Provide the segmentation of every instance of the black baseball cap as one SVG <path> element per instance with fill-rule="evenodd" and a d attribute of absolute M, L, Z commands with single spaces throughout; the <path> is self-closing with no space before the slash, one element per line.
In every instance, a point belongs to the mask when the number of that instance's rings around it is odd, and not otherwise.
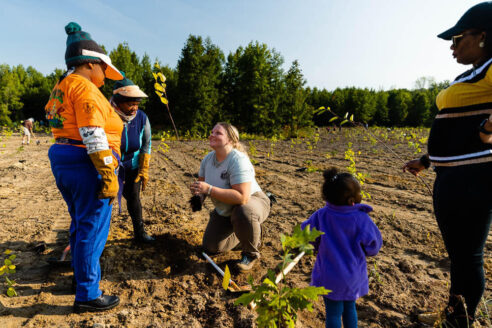
<path fill-rule="evenodd" d="M 461 34 L 464 31 L 468 29 L 476 29 L 482 31 L 492 31 L 492 1 L 480 3 L 470 8 L 459 20 L 456 25 L 438 35 L 438 37 L 447 40 L 451 40 L 452 36 Z"/>

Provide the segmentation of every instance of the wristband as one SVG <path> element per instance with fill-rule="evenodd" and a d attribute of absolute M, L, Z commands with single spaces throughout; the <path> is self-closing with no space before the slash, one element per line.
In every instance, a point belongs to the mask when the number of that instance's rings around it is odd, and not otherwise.
<path fill-rule="evenodd" d="M 213 186 L 211 184 L 208 190 L 207 195 L 210 196 L 212 191 Z"/>
<path fill-rule="evenodd" d="M 485 125 L 488 120 L 488 118 L 486 119 L 484 119 L 481 123 L 479 127 L 479 131 L 484 134 L 489 135 L 491 135 L 492 133 L 492 131 L 489 131 L 485 129 Z"/>
<path fill-rule="evenodd" d="M 430 167 L 431 163 L 429 157 L 426 155 L 424 155 L 419 159 L 423 166 L 427 169 Z"/>

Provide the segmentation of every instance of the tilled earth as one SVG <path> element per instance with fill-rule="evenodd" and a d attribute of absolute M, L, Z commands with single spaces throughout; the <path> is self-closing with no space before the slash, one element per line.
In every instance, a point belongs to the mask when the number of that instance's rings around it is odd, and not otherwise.
<path fill-rule="evenodd" d="M 236 297 L 221 289 L 221 279 L 201 255 L 200 243 L 212 205 L 208 200 L 201 212 L 191 213 L 188 202 L 190 195 L 188 187 L 198 171 L 200 161 L 209 150 L 208 141 L 168 141 L 168 152 L 158 152 L 160 141 L 154 141 L 149 184 L 142 196 L 147 231 L 156 237 L 157 243 L 151 246 L 136 246 L 132 240 L 132 226 L 123 200 L 121 216 L 114 208 L 110 234 L 101 262 L 103 270 L 102 290 L 107 294 L 120 295 L 121 304 L 109 312 L 72 314 L 71 268 L 55 267 L 46 261 L 51 257 L 59 257 L 67 244 L 70 220 L 66 206 L 55 184 L 47 155 L 52 139 L 48 136 L 40 136 L 30 146 L 20 147 L 20 136 L 0 138 L 0 253 L 10 248 L 16 256 L 17 272 L 10 277 L 16 281 L 17 297 L 10 298 L 5 295 L 5 285 L 0 285 L 0 327 L 254 327 L 256 313 L 233 303 Z M 417 157 L 400 130 L 388 131 L 389 139 L 380 144 L 360 130 L 346 129 L 340 132 L 321 131 L 320 139 L 302 139 L 281 141 L 253 140 L 243 142 L 255 164 L 257 179 L 263 190 L 272 192 L 278 200 L 264 225 L 262 255 L 260 262 L 251 273 L 255 281 L 259 282 L 268 269 L 276 266 L 280 259 L 280 234 L 290 233 L 295 225 L 306 219 L 316 210 L 324 205 L 320 195 L 322 176 L 320 170 L 333 166 L 345 170 L 349 164 L 344 155 L 349 142 L 353 143 L 358 171 L 369 174 L 363 188 L 372 198 L 363 200 L 375 208 L 371 216 L 382 232 L 384 245 L 377 257 L 367 259 L 371 293 L 357 301 L 360 327 L 420 327 L 415 318 L 419 312 L 437 310 L 443 306 L 449 286 L 449 263 L 433 216 L 431 197 L 427 186 L 432 186 L 434 173 L 430 170 L 425 173 L 422 182 L 401 170 L 404 161 Z M 287 277 L 288 285 L 308 286 L 314 258 L 304 258 Z M 324 304 L 319 299 L 313 312 L 300 312 L 297 327 L 322 327 L 324 323 Z M 485 270 L 488 284 L 484 299 L 491 299 L 492 242 L 490 236 L 486 246 Z M 240 250 L 214 257 L 219 265 L 234 268 L 234 262 L 240 258 Z M 246 285 L 248 275 L 232 271 L 234 280 L 241 285 Z M 427 131 L 419 131 L 424 137 Z"/>

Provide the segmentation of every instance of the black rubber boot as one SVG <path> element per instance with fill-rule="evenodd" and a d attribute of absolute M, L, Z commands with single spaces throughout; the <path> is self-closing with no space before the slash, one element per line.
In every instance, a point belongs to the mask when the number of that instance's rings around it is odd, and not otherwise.
<path fill-rule="evenodd" d="M 136 243 L 143 244 L 151 244 L 155 242 L 155 238 L 154 238 L 146 233 L 144 227 L 142 219 L 138 218 L 133 218 L 132 216 L 132 220 L 134 231 L 134 239 Z"/>

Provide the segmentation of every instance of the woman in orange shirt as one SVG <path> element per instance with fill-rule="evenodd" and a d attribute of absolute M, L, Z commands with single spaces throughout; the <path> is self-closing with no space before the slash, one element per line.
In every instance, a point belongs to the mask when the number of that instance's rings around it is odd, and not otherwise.
<path fill-rule="evenodd" d="M 104 83 L 105 78 L 119 80 L 123 78 L 104 51 L 77 23 L 69 23 L 65 28 L 68 35 L 65 57 L 68 70 L 60 79 L 52 92 L 48 103 L 45 108 L 46 116 L 56 141 L 49 151 L 51 166 L 57 185 L 68 207 L 72 220 L 70 228 L 70 243 L 76 288 L 74 311 L 100 311 L 110 309 L 118 305 L 120 300 L 117 296 L 103 295 L 99 287 L 101 275 L 99 260 L 108 236 L 113 202 L 118 192 L 117 169 L 120 156 L 120 142 L 123 125 L 120 119 L 99 89 Z"/>

